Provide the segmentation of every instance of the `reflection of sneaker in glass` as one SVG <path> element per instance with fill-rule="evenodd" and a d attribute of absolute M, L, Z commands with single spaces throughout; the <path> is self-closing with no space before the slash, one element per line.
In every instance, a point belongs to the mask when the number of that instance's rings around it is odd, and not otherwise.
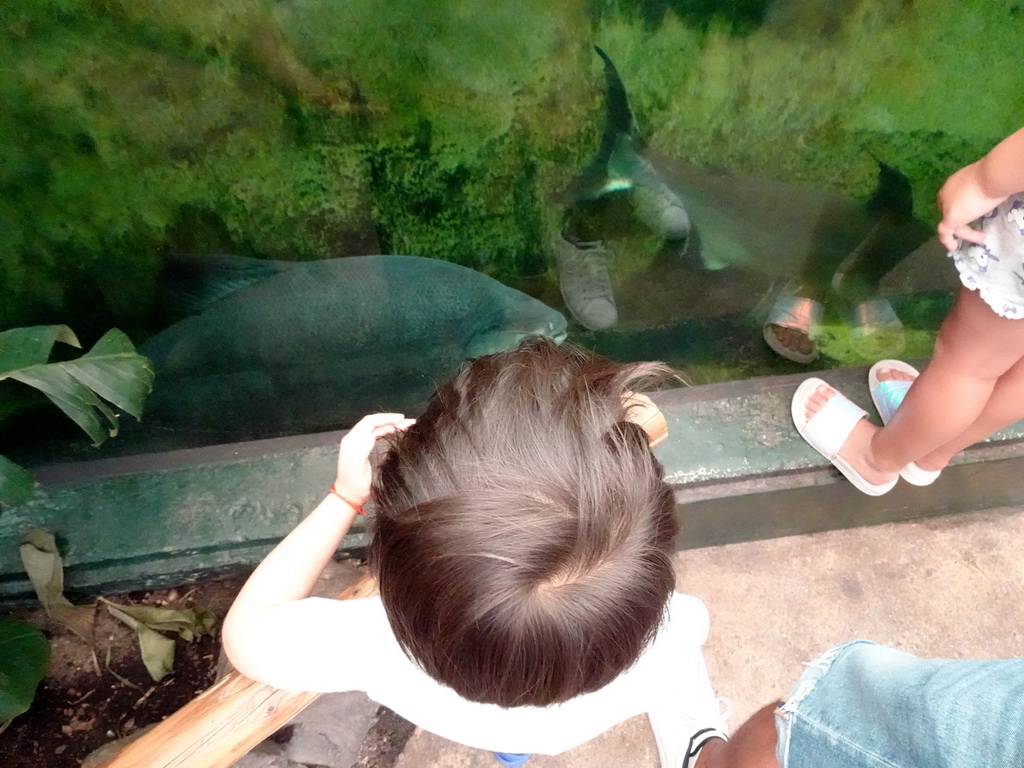
<path fill-rule="evenodd" d="M 864 335 L 868 335 L 882 331 L 899 331 L 903 326 L 892 305 L 888 299 L 879 297 L 859 303 L 852 311 L 850 319 L 853 326 Z"/>
<path fill-rule="evenodd" d="M 576 320 L 589 329 L 596 330 L 611 327 L 617 323 L 617 311 L 610 276 L 610 269 L 613 253 L 602 241 L 584 242 L 572 242 L 559 235 L 553 236 L 552 247 L 557 265 L 561 292 L 566 305 Z"/>
<path fill-rule="evenodd" d="M 635 183 L 631 193 L 631 199 L 634 210 L 639 219 L 653 231 L 671 240 L 681 240 L 687 238 L 690 230 L 690 219 L 681 199 L 659 178 L 655 177 L 651 183 Z"/>

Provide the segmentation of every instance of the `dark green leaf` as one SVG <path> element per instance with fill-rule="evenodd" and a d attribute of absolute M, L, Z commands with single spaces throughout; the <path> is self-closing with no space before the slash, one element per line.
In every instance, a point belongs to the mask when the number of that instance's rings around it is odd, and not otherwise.
<path fill-rule="evenodd" d="M 108 436 L 99 415 L 105 416 L 110 425 L 109 436 L 116 435 L 118 426 L 116 415 L 85 385 L 73 377 L 66 367 L 68 363 L 58 363 L 30 367 L 10 374 L 12 378 L 34 387 L 42 392 L 89 435 L 95 445 L 101 444 Z"/>
<path fill-rule="evenodd" d="M 0 455 L 0 505 L 7 506 L 17 506 L 25 502 L 32 496 L 34 489 L 34 480 L 31 474 L 15 463 Z"/>
<path fill-rule="evenodd" d="M 151 392 L 154 378 L 154 371 L 148 359 L 136 353 L 134 346 L 125 334 L 113 328 L 99 340 L 90 351 L 77 360 L 66 362 L 64 366 L 72 376 L 103 398 L 137 418 L 141 418 L 143 404 L 147 395 Z"/>
<path fill-rule="evenodd" d="M 6 378 L 11 372 L 28 367 L 47 363 L 54 343 L 58 341 L 80 348 L 81 344 L 70 328 L 64 325 L 36 326 L 22 328 L 17 328 L 0 333 L 0 379 Z"/>
<path fill-rule="evenodd" d="M 45 673 L 50 653 L 50 646 L 42 633 L 26 623 L 8 616 L 0 616 L 0 725 L 27 711 L 31 703 L 38 685 Z"/>
<path fill-rule="evenodd" d="M 54 340 L 67 340 L 70 330 L 63 326 L 51 326 L 32 329 L 15 329 L 36 332 L 10 336 L 8 362 L 29 364 L 0 370 L 0 378 L 9 378 L 35 388 L 42 392 L 89 435 L 97 446 L 118 431 L 118 418 L 106 402 L 114 404 L 137 418 L 141 417 L 143 402 L 151 390 L 154 374 L 150 361 L 137 353 L 128 337 L 117 329 L 112 329 L 99 340 L 91 350 L 76 360 L 53 363 L 46 362 Z"/>

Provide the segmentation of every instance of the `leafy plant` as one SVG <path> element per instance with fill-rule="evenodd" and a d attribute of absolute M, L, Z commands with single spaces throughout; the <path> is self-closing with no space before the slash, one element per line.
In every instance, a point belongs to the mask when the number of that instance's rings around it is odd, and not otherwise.
<path fill-rule="evenodd" d="M 188 642 L 195 642 L 205 635 L 211 634 L 215 621 L 213 614 L 201 607 L 176 609 L 116 604 L 103 598 L 98 598 L 110 614 L 127 625 L 136 632 L 143 662 L 154 681 L 158 682 L 173 669 L 175 642 L 163 632 L 175 633 Z M 20 553 L 25 570 L 42 605 L 48 616 L 71 631 L 91 646 L 94 644 L 94 629 L 96 618 L 96 604 L 74 605 L 64 596 L 63 564 L 53 533 L 37 528 L 27 531 L 20 547 Z M 5 683 L 0 677 L 0 697 Z"/>
<path fill-rule="evenodd" d="M 175 633 L 188 642 L 195 642 L 212 632 L 215 622 L 214 614 L 200 606 L 178 610 L 143 606 L 121 605 L 99 597 L 110 614 L 136 631 L 143 663 L 153 680 L 157 683 L 173 669 L 175 641 L 164 632 Z M 30 625 L 10 617 L 0 616 L 0 734 L 14 717 L 27 711 L 33 699 L 37 685 L 44 675 L 50 655 L 50 646 L 45 636 Z M 37 528 L 28 531 L 19 549 L 25 570 L 48 617 L 73 632 L 94 650 L 94 629 L 96 618 L 96 603 L 74 606 L 64 595 L 63 565 L 53 533 Z"/>
<path fill-rule="evenodd" d="M 0 733 L 4 730 L 13 718 L 27 711 L 35 694 L 35 690 L 45 673 L 50 654 L 50 647 L 44 635 L 29 624 L 9 616 L 0 616 Z"/>
<path fill-rule="evenodd" d="M 138 354 L 128 337 L 117 329 L 110 330 L 87 352 L 79 358 L 60 362 L 49 362 L 53 346 L 57 341 L 81 349 L 81 344 L 71 329 L 63 324 L 13 329 L 0 333 L 0 381 L 10 379 L 39 390 L 86 432 L 97 446 L 118 432 L 118 417 L 108 403 L 140 419 L 143 403 L 152 388 L 154 372 L 148 359 Z M 0 455 L 0 505 L 16 506 L 27 500 L 33 492 L 33 481 L 30 473 Z M 0 408 L 0 418 L 10 415 L 13 410 Z"/>
<path fill-rule="evenodd" d="M 136 632 L 143 662 L 152 679 L 157 683 L 173 669 L 175 641 L 161 632 L 173 632 L 189 642 L 195 642 L 205 635 L 211 635 L 215 621 L 213 614 L 201 607 L 177 610 L 145 606 L 118 605 L 100 597 L 101 602 L 111 615 L 124 623 Z"/>

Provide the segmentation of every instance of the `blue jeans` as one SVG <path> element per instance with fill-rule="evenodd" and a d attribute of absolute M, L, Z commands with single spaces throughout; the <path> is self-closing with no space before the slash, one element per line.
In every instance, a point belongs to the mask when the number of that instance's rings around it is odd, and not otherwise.
<path fill-rule="evenodd" d="M 782 768 L 1017 768 L 1024 766 L 1024 658 L 991 661 L 926 659 L 861 640 L 837 646 L 809 665 L 782 706 L 775 712 L 778 738 L 777 757 Z"/>

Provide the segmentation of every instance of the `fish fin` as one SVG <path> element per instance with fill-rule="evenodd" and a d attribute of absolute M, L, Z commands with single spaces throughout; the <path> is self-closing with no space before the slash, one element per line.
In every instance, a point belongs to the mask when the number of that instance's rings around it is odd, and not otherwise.
<path fill-rule="evenodd" d="M 289 263 L 227 254 L 171 254 L 165 258 L 161 286 L 172 305 L 188 314 L 199 314 L 215 303 L 241 288 L 264 280 L 289 268 Z"/>
<path fill-rule="evenodd" d="M 633 185 L 632 180 L 625 176 L 610 173 L 606 164 L 596 165 L 592 163 L 568 185 L 565 191 L 560 197 L 569 206 L 582 202 L 596 200 L 612 192 L 631 189 Z"/>
<path fill-rule="evenodd" d="M 881 161 L 877 161 L 879 168 L 877 185 L 866 205 L 867 211 L 879 215 L 889 214 L 900 219 L 910 219 L 913 215 L 913 200 L 911 183 L 907 177 L 897 169 Z"/>
<path fill-rule="evenodd" d="M 606 119 L 605 134 L 634 136 L 636 132 L 635 122 L 630 109 L 625 87 L 617 70 L 610 58 L 601 48 L 595 46 L 595 50 L 603 61 L 606 86 Z"/>
<path fill-rule="evenodd" d="M 582 201 L 594 200 L 610 192 L 632 188 L 630 176 L 617 170 L 621 167 L 628 170 L 630 163 L 622 154 L 628 149 L 635 157 L 635 152 L 632 148 L 635 132 L 635 124 L 630 110 L 624 85 L 612 61 L 603 50 L 595 46 L 596 51 L 603 61 L 606 86 L 606 116 L 600 147 L 581 174 L 574 179 L 559 197 L 569 205 Z"/>

